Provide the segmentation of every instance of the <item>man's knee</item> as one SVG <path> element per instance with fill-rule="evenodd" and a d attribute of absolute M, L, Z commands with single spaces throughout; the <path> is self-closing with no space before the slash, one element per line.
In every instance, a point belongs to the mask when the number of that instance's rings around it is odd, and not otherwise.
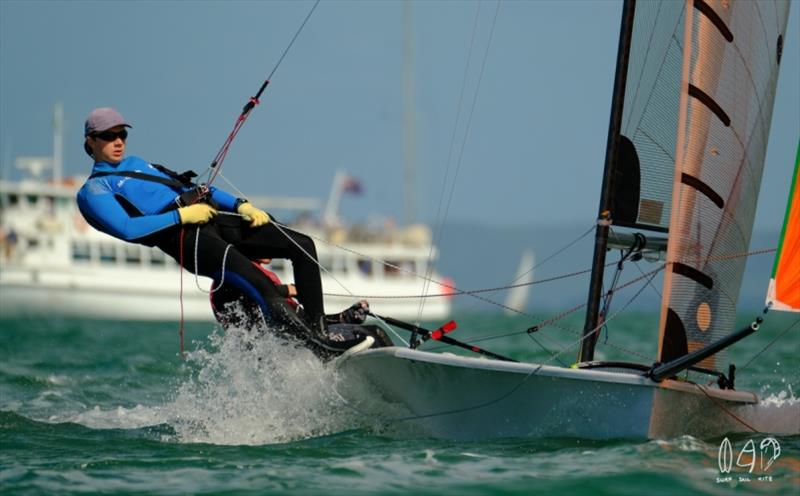
<path fill-rule="evenodd" d="M 300 248 L 306 253 L 313 256 L 315 258 L 317 258 L 316 253 L 316 249 L 314 241 L 309 237 L 305 235 L 298 235 L 295 240 Z"/>

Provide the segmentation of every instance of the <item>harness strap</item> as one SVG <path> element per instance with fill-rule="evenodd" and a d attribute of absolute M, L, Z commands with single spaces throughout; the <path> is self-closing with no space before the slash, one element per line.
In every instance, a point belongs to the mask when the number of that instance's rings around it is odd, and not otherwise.
<path fill-rule="evenodd" d="M 179 174 L 159 164 L 150 164 L 155 168 L 161 172 L 169 176 L 169 178 L 154 175 L 135 171 L 104 171 L 96 172 L 90 175 L 89 179 L 108 176 L 116 176 L 129 177 L 146 181 L 159 183 L 175 189 L 181 192 L 176 198 L 174 203 L 167 206 L 163 211 L 168 211 L 202 201 L 208 201 L 208 188 L 204 185 L 197 185 L 190 180 L 198 175 L 193 171 L 189 170 Z"/>
<path fill-rule="evenodd" d="M 99 171 L 101 172 L 96 172 L 90 175 L 89 179 L 108 176 L 118 176 L 129 177 L 147 181 L 156 182 L 175 188 L 184 188 L 185 184 L 175 178 L 167 178 L 139 172 L 131 171 Z"/>
<path fill-rule="evenodd" d="M 180 174 L 159 164 L 150 164 L 157 170 L 169 176 L 169 178 L 133 171 L 102 171 L 93 173 L 89 178 L 102 177 L 115 175 L 119 176 L 136 178 L 137 179 L 160 183 L 172 187 L 182 189 L 186 187 L 194 187 L 198 186 L 191 180 L 198 175 L 194 171 L 188 170 Z"/>

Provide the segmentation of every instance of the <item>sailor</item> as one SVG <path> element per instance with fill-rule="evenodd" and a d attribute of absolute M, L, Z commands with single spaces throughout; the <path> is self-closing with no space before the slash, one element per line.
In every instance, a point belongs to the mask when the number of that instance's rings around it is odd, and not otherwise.
<path fill-rule="evenodd" d="M 267 320 L 288 326 L 291 332 L 315 348 L 333 352 L 342 351 L 356 344 L 349 336 L 340 336 L 326 327 L 330 322 L 362 323 L 369 308 L 365 301 L 359 302 L 340 314 L 325 319 L 320 273 L 314 242 L 308 236 L 286 228 L 278 229 L 268 214 L 247 201 L 214 187 L 199 187 L 191 182 L 192 172 L 178 174 L 166 168 L 134 156 L 125 156 L 129 125 L 119 112 L 111 107 L 93 109 L 86 120 L 84 149 L 94 160 L 93 172 L 77 194 L 77 204 L 86 221 L 98 230 L 125 241 L 158 247 L 190 271 L 220 281 L 256 302 Z M 252 262 L 269 258 L 287 258 L 293 263 L 296 286 L 277 286 Z M 286 303 L 286 296 L 295 296 L 303 306 L 302 317 Z"/>

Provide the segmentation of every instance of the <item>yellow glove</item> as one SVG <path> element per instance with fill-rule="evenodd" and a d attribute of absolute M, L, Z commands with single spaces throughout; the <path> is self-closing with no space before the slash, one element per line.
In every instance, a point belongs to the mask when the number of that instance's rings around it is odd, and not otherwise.
<path fill-rule="evenodd" d="M 182 224 L 205 224 L 217 214 L 217 211 L 209 205 L 204 203 L 198 203 L 177 209 Z"/>
<path fill-rule="evenodd" d="M 238 206 L 237 212 L 245 218 L 245 220 L 251 220 L 250 227 L 258 227 L 266 224 L 270 222 L 270 218 L 267 213 L 253 206 L 249 202 L 245 202 Z"/>

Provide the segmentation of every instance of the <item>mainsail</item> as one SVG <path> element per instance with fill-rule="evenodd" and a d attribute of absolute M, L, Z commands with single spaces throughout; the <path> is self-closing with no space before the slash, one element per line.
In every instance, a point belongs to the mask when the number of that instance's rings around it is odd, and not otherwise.
<path fill-rule="evenodd" d="M 767 302 L 775 310 L 800 312 L 800 190 L 800 145 L 799 143 L 796 157 L 792 182 L 790 187 L 788 204 L 780 241 L 768 289 Z"/>
<path fill-rule="evenodd" d="M 667 257 L 662 304 L 658 360 L 668 362 L 726 336 L 734 330 L 737 301 L 751 235 L 757 197 L 759 192 L 789 5 L 788 1 L 773 1 L 689 0 L 684 7 L 683 63 Z M 716 360 L 714 355 L 700 363 L 701 367 L 716 368 Z"/>
<path fill-rule="evenodd" d="M 636 2 L 631 31 L 631 40 L 618 147 L 616 157 L 612 212 L 614 225 L 654 231 L 666 231 L 669 225 L 679 112 L 681 76 L 683 61 L 683 15 L 685 7 L 684 2 Z"/>

